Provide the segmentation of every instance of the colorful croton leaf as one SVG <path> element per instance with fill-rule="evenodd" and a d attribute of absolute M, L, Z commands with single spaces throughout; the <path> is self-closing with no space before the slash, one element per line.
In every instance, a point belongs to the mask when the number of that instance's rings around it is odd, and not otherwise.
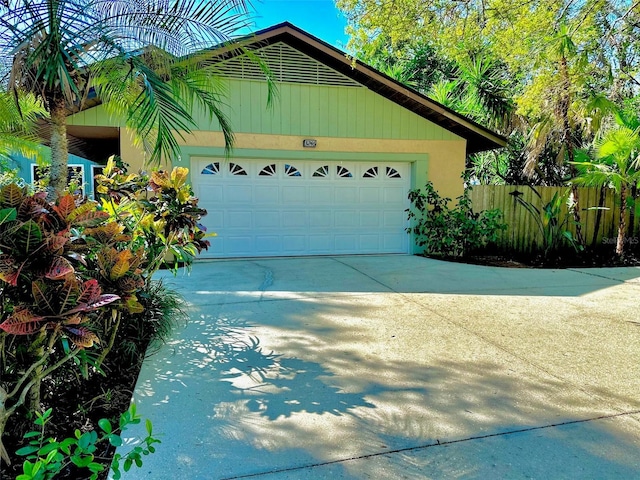
<path fill-rule="evenodd" d="M 0 254 L 0 280 L 5 282 L 12 286 L 16 286 L 19 278 L 21 267 L 10 254 Z"/>
<path fill-rule="evenodd" d="M 22 188 L 14 183 L 3 186 L 0 190 L 0 205 L 4 208 L 15 208 L 19 206 L 26 195 L 26 188 Z"/>
<path fill-rule="evenodd" d="M 28 335 L 33 334 L 45 328 L 49 330 L 58 330 L 68 337 L 77 347 L 82 348 L 90 347 L 95 343 L 99 343 L 99 339 L 90 329 L 82 325 L 90 321 L 90 317 L 84 314 L 99 309 L 120 299 L 119 295 L 109 294 L 103 294 L 96 278 L 83 282 L 78 293 L 78 283 L 69 279 L 64 282 L 63 287 L 48 284 L 43 280 L 33 281 L 32 286 L 32 293 L 35 303 L 34 308 L 42 313 L 34 313 L 31 307 L 19 307 L 0 325 L 0 329 L 12 335 Z M 67 295 L 61 302 L 59 298 L 51 298 L 55 295 Z M 74 307 L 68 308 L 73 301 Z M 57 313 L 56 309 L 63 309 Z"/>
<path fill-rule="evenodd" d="M 32 334 L 40 330 L 47 321 L 45 317 L 32 313 L 28 307 L 22 307 L 15 310 L 4 322 L 0 324 L 0 329 L 1 329 L 10 334 L 17 335 L 27 335 Z"/>

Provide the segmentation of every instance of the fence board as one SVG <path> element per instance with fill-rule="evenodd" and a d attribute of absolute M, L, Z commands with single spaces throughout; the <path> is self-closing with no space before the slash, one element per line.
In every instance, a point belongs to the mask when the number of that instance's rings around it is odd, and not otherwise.
<path fill-rule="evenodd" d="M 497 243 L 500 248 L 523 253 L 531 252 L 542 245 L 542 238 L 534 218 L 516 200 L 512 192 L 520 192 L 522 198 L 540 210 L 551 200 L 557 191 L 560 195 L 569 191 L 569 187 L 534 187 L 541 197 L 538 197 L 531 187 L 518 185 L 481 185 L 472 187 L 470 196 L 474 211 L 486 210 L 498 208 L 502 211 L 507 228 L 499 237 Z M 580 213 L 583 237 L 587 246 L 598 246 L 615 241 L 620 209 L 618 194 L 612 189 L 605 189 L 604 204 L 605 209 L 600 212 L 600 224 L 597 225 L 598 210 L 590 207 L 598 207 L 600 196 L 600 188 L 580 187 L 578 191 Z M 640 205 L 633 216 L 629 210 L 626 213 L 629 238 L 636 238 L 634 233 L 640 231 Z M 571 222 L 567 229 L 576 234 L 575 225 Z M 568 210 L 568 206 L 564 203 L 560 219 Z"/>

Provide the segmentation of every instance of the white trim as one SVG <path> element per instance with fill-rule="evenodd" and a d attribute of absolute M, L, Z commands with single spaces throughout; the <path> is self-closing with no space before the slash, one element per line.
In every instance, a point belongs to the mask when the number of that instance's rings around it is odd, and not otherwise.
<path fill-rule="evenodd" d="M 84 195 L 86 188 L 87 183 L 85 173 L 85 165 L 81 164 L 73 163 L 69 163 L 71 164 L 67 164 L 67 170 L 71 169 L 80 168 L 81 170 L 81 180 L 80 191 L 82 195 Z M 37 163 L 30 163 L 30 170 L 31 182 L 32 184 L 36 182 L 35 169 L 38 165 Z"/>

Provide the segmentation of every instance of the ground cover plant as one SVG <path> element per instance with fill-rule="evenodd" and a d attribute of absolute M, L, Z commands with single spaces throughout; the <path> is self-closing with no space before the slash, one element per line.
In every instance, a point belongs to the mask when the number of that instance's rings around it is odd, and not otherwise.
<path fill-rule="evenodd" d="M 55 202 L 47 202 L 44 192 L 31 193 L 13 183 L 0 188 L 0 343 L 0 450 L 4 472 L 12 464 L 22 478 L 87 478 L 107 473 L 113 447 L 119 445 L 122 428 L 141 420 L 128 406 L 135 377 L 148 345 L 166 335 L 172 325 L 186 318 L 178 296 L 151 277 L 172 253 L 170 268 L 189 263 L 208 243 L 198 221 L 206 212 L 199 208 L 186 181 L 189 172 L 181 167 L 169 172 L 156 171 L 149 175 L 128 173 L 123 163 L 114 157 L 110 159 L 98 184 L 103 200 L 99 203 L 65 194 Z M 141 463 L 143 453 L 151 453 L 157 440 L 148 424 L 148 435 L 141 447 L 118 461 L 125 470 Z M 40 430 L 32 430 L 34 420 Z"/>

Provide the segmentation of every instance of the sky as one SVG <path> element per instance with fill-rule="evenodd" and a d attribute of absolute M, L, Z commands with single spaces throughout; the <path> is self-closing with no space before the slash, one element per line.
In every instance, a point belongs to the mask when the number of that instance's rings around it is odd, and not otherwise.
<path fill-rule="evenodd" d="M 344 32 L 347 23 L 345 18 L 336 7 L 333 0 L 253 0 L 251 3 L 255 12 L 253 18 L 257 30 L 269 27 L 273 25 L 287 21 L 326 42 L 344 51 L 349 37 Z"/>

